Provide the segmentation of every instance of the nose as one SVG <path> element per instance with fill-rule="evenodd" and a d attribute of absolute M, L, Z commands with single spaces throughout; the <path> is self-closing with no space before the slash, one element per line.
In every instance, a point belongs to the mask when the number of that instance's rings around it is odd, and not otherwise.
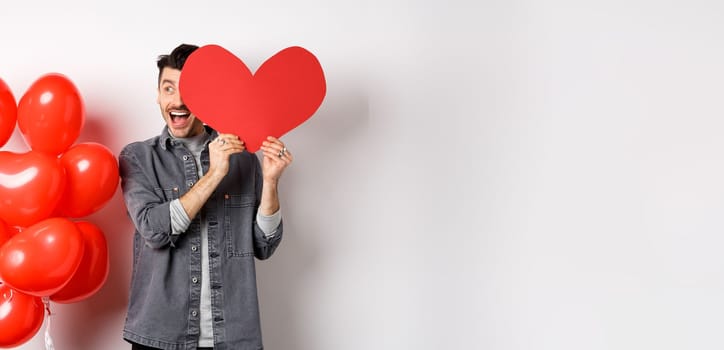
<path fill-rule="evenodd" d="M 173 102 L 176 104 L 181 104 L 183 103 L 180 92 L 178 91 L 176 91 L 173 95 Z"/>
<path fill-rule="evenodd" d="M 172 99 L 172 105 L 176 107 L 180 107 L 184 106 L 184 103 L 182 98 L 179 92 L 177 92 L 173 94 Z"/>

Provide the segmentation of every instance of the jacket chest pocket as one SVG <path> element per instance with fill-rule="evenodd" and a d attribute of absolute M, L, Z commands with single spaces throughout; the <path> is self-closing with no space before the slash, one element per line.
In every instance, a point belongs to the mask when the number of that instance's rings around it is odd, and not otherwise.
<path fill-rule="evenodd" d="M 254 195 L 240 195 L 226 194 L 224 197 L 224 227 L 223 227 L 228 257 L 241 257 L 253 255 L 253 229 L 256 212 L 256 199 Z"/>
<path fill-rule="evenodd" d="M 176 199 L 178 199 L 180 194 L 179 192 L 179 188 L 177 187 L 172 187 L 170 188 L 156 188 L 154 189 L 157 195 L 161 196 L 165 201 L 170 201 Z"/>

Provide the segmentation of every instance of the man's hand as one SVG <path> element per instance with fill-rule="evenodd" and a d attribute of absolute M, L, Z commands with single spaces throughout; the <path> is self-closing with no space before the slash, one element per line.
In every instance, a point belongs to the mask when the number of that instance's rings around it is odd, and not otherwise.
<path fill-rule="evenodd" d="M 269 216 L 277 212 L 280 208 L 277 188 L 278 182 L 284 170 L 293 160 L 293 156 L 281 141 L 276 138 L 270 136 L 262 144 L 260 148 L 263 152 L 262 168 L 263 178 L 262 198 L 259 209 L 262 215 Z"/>
<path fill-rule="evenodd" d="M 231 134 L 218 134 L 220 135 L 209 144 L 210 164 L 209 172 L 224 176 L 228 173 L 229 163 L 229 158 L 231 154 L 240 153 L 245 150 L 244 142 L 240 140 L 238 136 Z"/>
<path fill-rule="evenodd" d="M 269 136 L 266 141 L 263 142 L 260 148 L 263 152 L 262 170 L 264 179 L 264 182 L 270 182 L 276 185 L 284 170 L 293 160 L 293 156 L 281 141 L 275 137 Z"/>

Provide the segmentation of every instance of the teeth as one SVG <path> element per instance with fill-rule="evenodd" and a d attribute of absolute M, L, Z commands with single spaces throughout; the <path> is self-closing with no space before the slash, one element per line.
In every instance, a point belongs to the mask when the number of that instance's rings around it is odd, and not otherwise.
<path fill-rule="evenodd" d="M 186 112 L 171 112 L 169 113 L 173 116 L 185 116 L 189 114 Z"/>

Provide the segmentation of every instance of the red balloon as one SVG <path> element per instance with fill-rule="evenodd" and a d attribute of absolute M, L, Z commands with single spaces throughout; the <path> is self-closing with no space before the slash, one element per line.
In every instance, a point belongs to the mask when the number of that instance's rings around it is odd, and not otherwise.
<path fill-rule="evenodd" d="M 24 294 L 14 290 L 7 285 L 0 283 L 0 331 L 0 348 L 9 348 L 16 347 L 26 342 L 34 336 L 38 331 L 43 323 L 44 311 L 44 307 L 41 298 Z"/>
<path fill-rule="evenodd" d="M 17 124 L 26 142 L 31 149 L 54 155 L 58 155 L 70 147 L 78 137 L 85 121 L 85 109 L 79 92 L 76 87 L 66 76 L 56 73 L 51 73 L 41 77 L 32 84 L 19 101 L 17 109 Z"/>
<path fill-rule="evenodd" d="M 0 220 L 0 247 L 2 247 L 6 241 L 8 241 L 12 236 L 15 231 L 13 231 L 13 228 L 6 224 L 4 221 Z"/>
<path fill-rule="evenodd" d="M 10 233 L 10 237 L 11 237 L 21 232 L 25 229 L 25 227 L 17 226 L 10 226 L 11 230 L 9 231 Z"/>
<path fill-rule="evenodd" d="M 0 248 L 0 279 L 14 289 L 35 296 L 50 296 L 62 289 L 70 280 L 78 268 L 83 257 L 84 247 L 84 241 L 83 236 L 74 223 L 65 218 L 50 218 L 31 226 L 14 236 Z"/>
<path fill-rule="evenodd" d="M 90 222 L 84 221 L 74 223 L 82 234 L 84 238 L 84 243 L 85 247 L 82 260 L 77 270 L 69 282 L 58 292 L 51 296 L 50 300 L 60 303 L 72 303 L 84 300 L 95 294 L 104 285 L 109 273 L 109 260 L 107 244 L 104 234 L 97 226 Z"/>
<path fill-rule="evenodd" d="M 65 184 L 65 172 L 58 159 L 36 151 L 31 151 L 21 154 L 5 151 L 0 151 L 0 218 L 10 225 L 19 226 L 29 226 L 49 217 L 53 212 L 62 195 Z"/>
<path fill-rule="evenodd" d="M 2 147 L 8 140 L 12 134 L 16 124 L 17 108 L 15 99 L 11 91 L 2 79 L 0 79 L 0 147 Z"/>
<path fill-rule="evenodd" d="M 57 213 L 63 216 L 78 218 L 91 214 L 101 208 L 111 199 L 117 188 L 120 179 L 117 159 L 111 151 L 103 145 L 98 143 L 81 143 L 73 146 L 61 156 L 60 161 L 67 175 L 64 193 L 57 207 Z"/>

